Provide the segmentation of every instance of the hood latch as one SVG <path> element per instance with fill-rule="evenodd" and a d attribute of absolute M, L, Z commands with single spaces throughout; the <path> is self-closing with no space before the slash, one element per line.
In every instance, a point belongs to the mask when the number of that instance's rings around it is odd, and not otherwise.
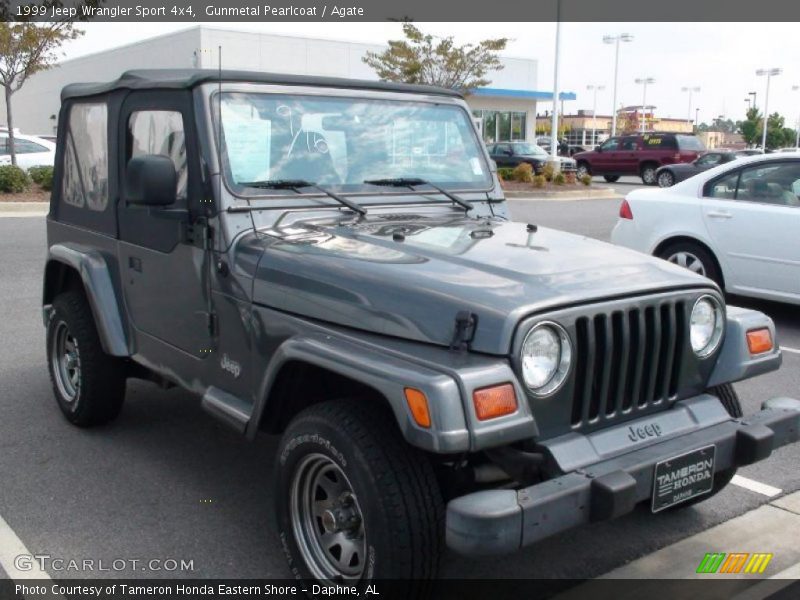
<path fill-rule="evenodd" d="M 456 316 L 455 321 L 455 329 L 453 338 L 450 345 L 450 350 L 466 351 L 473 339 L 476 331 L 478 317 L 474 313 L 467 311 L 459 311 Z"/>

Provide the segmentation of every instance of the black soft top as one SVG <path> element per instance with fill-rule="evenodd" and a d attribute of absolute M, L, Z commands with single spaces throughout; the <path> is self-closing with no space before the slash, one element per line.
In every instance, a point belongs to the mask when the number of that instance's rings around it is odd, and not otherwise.
<path fill-rule="evenodd" d="M 306 86 L 386 91 L 406 93 L 416 93 L 440 95 L 460 98 L 464 95 L 457 91 L 438 87 L 352 79 L 295 75 L 233 70 L 189 69 L 150 69 L 125 71 L 117 80 L 99 83 L 76 83 L 65 86 L 61 93 L 61 100 L 98 95 L 121 89 L 190 89 L 204 83 L 220 81 L 220 76 L 223 82 L 247 82 L 283 85 Z"/>

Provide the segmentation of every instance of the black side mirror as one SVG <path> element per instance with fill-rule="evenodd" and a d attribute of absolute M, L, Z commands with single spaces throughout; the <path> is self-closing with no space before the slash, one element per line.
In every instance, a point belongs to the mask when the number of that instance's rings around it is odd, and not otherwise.
<path fill-rule="evenodd" d="M 174 165 L 170 158 L 164 155 L 141 155 L 133 158 L 128 162 L 126 176 L 126 198 L 129 203 L 147 206 L 166 206 L 176 203 L 177 174 Z"/>

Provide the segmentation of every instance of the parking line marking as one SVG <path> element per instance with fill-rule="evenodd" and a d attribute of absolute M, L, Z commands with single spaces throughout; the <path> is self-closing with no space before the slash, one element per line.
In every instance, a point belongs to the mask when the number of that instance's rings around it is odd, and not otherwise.
<path fill-rule="evenodd" d="M 15 558 L 20 555 L 25 555 L 32 556 L 30 552 L 4 519 L 0 515 L 0 565 L 11 580 L 24 579 L 32 579 L 49 580 L 51 579 L 47 572 L 41 569 L 39 562 L 32 559 L 26 561 L 26 565 L 30 563 L 30 570 L 21 570 L 17 568 Z"/>
<path fill-rule="evenodd" d="M 783 491 L 780 489 L 736 474 L 731 481 L 731 483 L 747 490 L 769 497 L 774 497 L 780 495 Z"/>
<path fill-rule="evenodd" d="M 780 346 L 781 350 L 791 353 L 798 354 L 800 354 L 800 349 L 792 348 L 793 347 Z"/>

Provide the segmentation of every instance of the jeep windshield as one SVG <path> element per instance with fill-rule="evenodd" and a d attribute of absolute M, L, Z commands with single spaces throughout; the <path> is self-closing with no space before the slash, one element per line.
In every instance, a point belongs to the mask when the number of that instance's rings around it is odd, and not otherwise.
<path fill-rule="evenodd" d="M 492 183 L 489 168 L 469 114 L 459 106 L 426 102 L 375 98 L 331 97 L 244 92 L 222 92 L 221 105 L 215 104 L 215 119 L 221 114 L 222 160 L 226 179 L 233 192 L 242 196 L 283 196 L 318 192 L 314 190 L 278 189 L 256 183 L 286 180 L 303 180 L 343 193 L 376 193 L 375 186 L 364 183 L 369 180 L 414 178 L 421 179 L 449 190 L 488 190 Z"/>

